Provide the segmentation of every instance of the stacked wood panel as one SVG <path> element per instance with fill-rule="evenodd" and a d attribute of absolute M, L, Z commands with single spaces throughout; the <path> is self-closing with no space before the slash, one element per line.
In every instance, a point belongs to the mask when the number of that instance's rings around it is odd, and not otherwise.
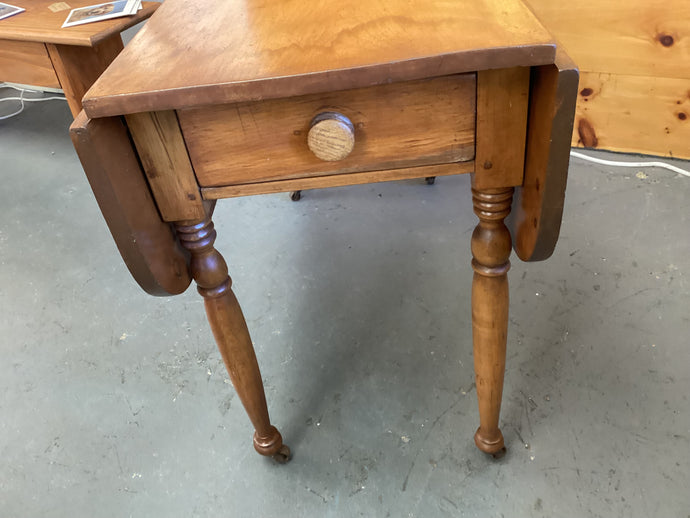
<path fill-rule="evenodd" d="M 581 70 L 577 110 L 572 142 L 576 146 L 690 159 L 690 3 L 686 0 L 600 0 L 586 5 L 569 2 L 555 2 L 551 0 L 526 0 L 544 24 L 564 46 Z"/>

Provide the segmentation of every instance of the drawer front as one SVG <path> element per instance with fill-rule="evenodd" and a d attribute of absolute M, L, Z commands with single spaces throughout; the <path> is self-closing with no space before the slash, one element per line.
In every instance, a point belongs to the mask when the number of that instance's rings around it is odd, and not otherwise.
<path fill-rule="evenodd" d="M 476 78 L 473 73 L 285 99 L 211 106 L 180 110 L 178 116 L 190 157 L 200 185 L 204 187 L 213 187 L 338 174 L 460 162 L 472 160 L 474 156 Z M 346 118 L 340 129 L 350 127 L 354 141 L 351 151 L 343 158 L 328 161 L 318 158 L 309 147 L 308 138 L 314 120 L 325 113 L 336 113 Z"/>
<path fill-rule="evenodd" d="M 5 40 L 0 39 L 0 81 L 55 88 L 61 88 L 46 48 L 44 44 L 35 42 L 25 42 Z"/>

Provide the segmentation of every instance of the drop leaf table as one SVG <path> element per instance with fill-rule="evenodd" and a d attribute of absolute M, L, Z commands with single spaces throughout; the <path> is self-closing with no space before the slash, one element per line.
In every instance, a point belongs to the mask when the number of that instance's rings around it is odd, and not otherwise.
<path fill-rule="evenodd" d="M 523 261 L 548 259 L 556 245 L 561 221 L 578 76 L 578 70 L 520 0 L 388 0 L 348 3 L 335 0 L 167 0 L 87 93 L 80 113 L 71 128 L 72 138 L 102 212 L 128 268 L 143 289 L 156 296 L 181 293 L 194 280 L 205 303 L 208 319 L 231 379 L 255 428 L 254 447 L 260 453 L 285 462 L 291 453 L 270 421 L 260 371 L 242 312 L 233 293 L 226 263 L 214 246 L 213 206 L 218 199 L 305 189 L 467 173 L 472 173 L 472 202 L 479 221 L 471 239 L 473 278 L 471 316 L 480 425 L 473 439 L 480 450 L 495 455 L 505 450 L 499 420 L 506 352 L 509 257 L 513 248 Z"/>

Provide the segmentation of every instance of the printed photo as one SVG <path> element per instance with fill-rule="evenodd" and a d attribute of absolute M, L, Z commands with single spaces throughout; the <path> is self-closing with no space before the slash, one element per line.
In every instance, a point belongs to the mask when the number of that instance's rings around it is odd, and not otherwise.
<path fill-rule="evenodd" d="M 119 17 L 131 15 L 136 12 L 138 4 L 137 0 L 121 0 L 75 9 L 72 10 L 62 27 L 68 27 L 88 23 Z"/>
<path fill-rule="evenodd" d="M 24 11 L 25 9 L 4 3 L 0 2 L 0 19 L 4 19 Z"/>

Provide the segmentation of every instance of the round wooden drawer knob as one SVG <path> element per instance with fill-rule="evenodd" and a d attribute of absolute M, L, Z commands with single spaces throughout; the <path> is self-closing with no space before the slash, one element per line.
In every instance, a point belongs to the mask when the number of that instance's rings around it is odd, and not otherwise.
<path fill-rule="evenodd" d="M 312 120 L 310 129 L 308 133 L 308 147 L 314 154 L 318 158 L 325 161 L 336 161 L 341 160 L 348 156 L 354 148 L 355 140 L 355 136 L 354 127 L 351 121 L 345 116 L 336 112 L 325 112 L 318 115 Z"/>

